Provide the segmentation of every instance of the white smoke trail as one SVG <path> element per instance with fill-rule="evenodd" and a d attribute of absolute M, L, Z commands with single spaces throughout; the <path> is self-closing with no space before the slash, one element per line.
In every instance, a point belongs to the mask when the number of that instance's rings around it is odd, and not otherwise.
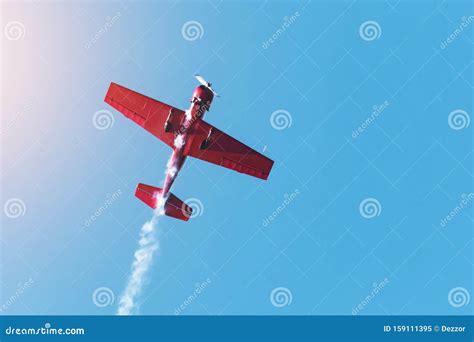
<path fill-rule="evenodd" d="M 140 232 L 139 248 L 134 254 L 134 260 L 131 269 L 131 274 L 128 280 L 127 285 L 120 298 L 117 313 L 119 315 L 128 315 L 132 314 L 138 310 L 138 305 L 135 301 L 140 294 L 146 279 L 146 276 L 152 263 L 154 254 L 159 247 L 159 243 L 156 236 L 157 225 L 160 217 L 164 215 L 164 205 L 167 199 L 160 196 L 157 200 L 157 205 L 152 218 L 143 225 Z M 177 174 L 178 170 L 171 157 L 168 162 L 165 177 L 168 173 L 174 177 Z M 184 137 L 179 134 L 175 140 L 175 147 L 181 149 L 184 145 Z"/>
<path fill-rule="evenodd" d="M 162 215 L 162 205 L 155 210 L 153 217 L 142 226 L 140 234 L 139 247 L 134 256 L 134 260 L 132 266 L 132 271 L 125 289 L 120 299 L 117 314 L 120 315 L 130 315 L 137 307 L 136 298 L 140 293 L 142 289 L 146 275 L 152 263 L 154 253 L 158 248 L 158 241 L 156 238 L 155 234 L 159 217 Z"/>
<path fill-rule="evenodd" d="M 152 263 L 154 253 L 158 249 L 159 245 L 156 236 L 156 231 L 159 218 L 164 214 L 164 203 L 166 202 L 166 198 L 159 197 L 157 200 L 157 206 L 154 212 L 153 217 L 142 226 L 140 233 L 139 248 L 134 254 L 134 260 L 131 268 L 132 270 L 126 287 L 120 299 L 117 314 L 120 315 L 129 315 L 138 309 L 136 299 L 143 287 L 146 275 Z"/>

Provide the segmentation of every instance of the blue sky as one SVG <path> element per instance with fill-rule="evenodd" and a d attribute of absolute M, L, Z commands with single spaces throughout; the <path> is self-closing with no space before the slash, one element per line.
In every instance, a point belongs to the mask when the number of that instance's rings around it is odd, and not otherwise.
<path fill-rule="evenodd" d="M 1 292 L 2 314 L 113 314 L 127 280 L 141 225 L 151 217 L 151 211 L 133 196 L 137 182 L 160 186 L 171 149 L 102 102 L 111 80 L 185 110 L 195 85 L 194 73 L 203 74 L 219 94 L 205 120 L 275 160 L 273 171 L 266 182 L 189 158 L 172 190 L 181 199 L 198 199 L 202 214 L 186 223 L 168 218 L 160 219 L 158 235 L 160 246 L 140 300 L 140 314 L 174 314 L 179 307 L 182 314 L 397 314 L 472 314 L 473 269 L 472 156 L 472 7 L 468 2 L 349 1 L 254 2 L 179 2 L 2 4 L 4 21 L 2 45 L 2 151 Z M 103 129 L 94 127 L 93 114 L 103 110 L 112 122 Z M 192 20 L 199 35 L 183 35 L 183 27 Z M 270 120 L 274 112 L 288 119 L 282 126 Z"/>

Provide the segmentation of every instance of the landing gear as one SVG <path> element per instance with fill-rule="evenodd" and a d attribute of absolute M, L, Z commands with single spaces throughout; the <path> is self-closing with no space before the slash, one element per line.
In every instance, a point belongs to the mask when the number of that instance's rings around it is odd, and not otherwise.
<path fill-rule="evenodd" d="M 209 130 L 207 137 L 205 140 L 203 140 L 200 146 L 201 151 L 202 150 L 207 149 L 210 145 L 212 141 L 212 135 L 213 129 L 212 126 Z"/>
<path fill-rule="evenodd" d="M 172 107 L 169 112 L 169 114 L 165 122 L 164 127 L 165 132 L 167 132 L 168 133 L 171 129 L 171 125 L 170 120 L 172 115 L 174 111 Z"/>

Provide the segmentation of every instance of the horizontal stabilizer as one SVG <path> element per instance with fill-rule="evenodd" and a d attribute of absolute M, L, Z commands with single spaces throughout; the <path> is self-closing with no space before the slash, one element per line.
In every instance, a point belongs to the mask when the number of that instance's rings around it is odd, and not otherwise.
<path fill-rule="evenodd" d="M 186 221 L 191 217 L 192 213 L 192 208 L 187 205 L 171 193 L 169 193 L 163 209 L 165 215 Z M 157 203 L 161 196 L 162 190 L 161 188 L 155 187 L 148 185 L 139 183 L 136 189 L 135 196 L 137 197 L 150 207 L 156 210 Z"/>

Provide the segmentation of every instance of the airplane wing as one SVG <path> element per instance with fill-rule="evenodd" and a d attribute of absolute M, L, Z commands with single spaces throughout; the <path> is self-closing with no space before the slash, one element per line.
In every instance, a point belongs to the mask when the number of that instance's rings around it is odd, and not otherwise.
<path fill-rule="evenodd" d="M 192 126 L 191 131 L 192 138 L 189 145 L 185 149 L 185 154 L 246 174 L 263 179 L 267 179 L 273 165 L 273 161 L 204 121 L 200 119 Z M 212 132 L 210 140 L 204 149 L 202 149 L 202 144 L 206 139 L 211 128 Z"/>
<path fill-rule="evenodd" d="M 141 126 L 167 144 L 172 147 L 175 137 L 173 132 L 178 128 L 185 113 L 181 110 L 119 85 L 115 83 L 111 83 L 105 97 L 104 101 Z M 175 128 L 166 133 L 165 124 L 169 116 L 169 127 Z M 172 114 L 170 116 L 170 110 L 172 110 Z"/>

